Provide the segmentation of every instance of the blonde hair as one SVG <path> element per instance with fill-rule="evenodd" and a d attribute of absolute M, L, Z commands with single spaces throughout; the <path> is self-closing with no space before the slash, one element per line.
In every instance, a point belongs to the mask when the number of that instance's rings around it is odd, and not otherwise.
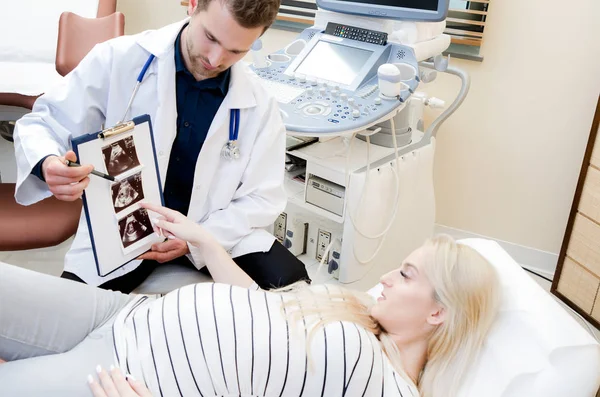
<path fill-rule="evenodd" d="M 286 299 L 282 310 L 293 320 L 312 320 L 313 325 L 308 338 L 308 344 L 319 329 L 330 323 L 342 321 L 355 323 L 376 335 L 384 352 L 397 372 L 407 381 L 418 388 L 422 397 L 441 397 L 456 395 L 465 375 L 480 349 L 496 315 L 498 303 L 499 289 L 497 275 L 491 264 L 471 247 L 457 243 L 449 236 L 441 235 L 428 240 L 423 246 L 433 249 L 433 259 L 424 264 L 424 271 L 434 289 L 434 298 L 445 308 L 444 322 L 434 330 L 429 339 L 426 364 L 418 380 L 410 379 L 405 372 L 398 349 L 394 341 L 370 314 L 373 299 L 367 294 L 332 286 L 313 286 L 301 288 L 297 285 L 278 291 L 293 293 L 296 299 Z"/>

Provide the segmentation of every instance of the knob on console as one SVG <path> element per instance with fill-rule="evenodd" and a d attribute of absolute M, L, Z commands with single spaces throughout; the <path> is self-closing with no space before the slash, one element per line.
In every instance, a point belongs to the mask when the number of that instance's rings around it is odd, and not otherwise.
<path fill-rule="evenodd" d="M 251 48 L 252 52 L 253 62 L 254 67 L 258 69 L 269 67 L 269 63 L 262 52 L 262 41 L 258 38 L 253 44 Z"/>

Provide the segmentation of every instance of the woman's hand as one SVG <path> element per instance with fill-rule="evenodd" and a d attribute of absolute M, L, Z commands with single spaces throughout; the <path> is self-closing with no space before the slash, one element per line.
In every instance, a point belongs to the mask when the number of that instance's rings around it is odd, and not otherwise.
<path fill-rule="evenodd" d="M 182 214 L 176 211 L 159 206 L 147 203 L 141 203 L 142 207 L 162 215 L 163 219 L 159 219 L 154 223 L 154 227 L 159 229 L 159 234 L 166 231 L 165 236 L 188 241 L 192 245 L 200 249 L 195 254 L 194 260 L 198 260 L 198 265 L 206 265 L 214 281 L 219 283 L 223 283 L 240 286 L 246 288 L 254 285 L 254 281 L 233 261 L 228 253 L 211 234 L 198 224 L 192 221 Z"/>
<path fill-rule="evenodd" d="M 171 239 L 175 238 L 186 241 L 193 245 L 198 247 L 210 244 L 218 244 L 212 235 L 199 225 L 191 220 L 186 216 L 176 211 L 160 206 L 148 203 L 140 203 L 141 207 L 160 214 L 163 218 L 155 221 L 154 225 L 158 230 L 158 234 L 163 234 Z"/>
<path fill-rule="evenodd" d="M 98 365 L 97 371 L 101 384 L 95 381 L 91 375 L 88 375 L 88 382 L 94 396 L 97 397 L 152 397 L 150 392 L 143 383 L 136 380 L 133 377 L 129 376 L 125 379 L 120 370 L 112 367 L 109 374 Z"/>

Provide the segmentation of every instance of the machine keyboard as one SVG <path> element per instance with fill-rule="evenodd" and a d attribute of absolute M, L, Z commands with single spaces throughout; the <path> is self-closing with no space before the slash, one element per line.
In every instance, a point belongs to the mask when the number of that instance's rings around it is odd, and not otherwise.
<path fill-rule="evenodd" d="M 303 88 L 299 88 L 288 85 L 270 80 L 265 79 L 261 77 L 261 82 L 267 91 L 271 94 L 276 98 L 278 102 L 282 103 L 287 104 L 300 95 L 305 91 Z"/>

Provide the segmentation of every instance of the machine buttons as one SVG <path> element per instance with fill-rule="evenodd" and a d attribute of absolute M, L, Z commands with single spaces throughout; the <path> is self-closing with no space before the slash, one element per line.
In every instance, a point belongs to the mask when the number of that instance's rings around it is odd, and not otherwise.
<path fill-rule="evenodd" d="M 348 104 L 352 106 L 355 106 L 356 104 L 356 100 L 353 98 L 349 98 L 348 100 Z"/>
<path fill-rule="evenodd" d="M 328 119 L 329 122 L 337 124 L 339 123 L 339 120 L 333 119 L 329 118 L 331 119 Z"/>
<path fill-rule="evenodd" d="M 352 114 L 353 118 L 357 118 L 360 117 L 360 111 L 356 109 L 352 111 Z"/>
<path fill-rule="evenodd" d="M 382 103 L 382 101 L 380 97 L 378 97 L 374 99 L 374 103 L 377 105 L 381 105 Z"/>
<path fill-rule="evenodd" d="M 325 87 L 321 87 L 319 90 L 320 94 L 323 96 L 325 95 L 327 91 Z"/>
<path fill-rule="evenodd" d="M 332 96 L 337 97 L 339 95 L 339 91 L 334 89 L 334 90 L 331 91 Z"/>
<path fill-rule="evenodd" d="M 343 92 L 340 96 L 340 98 L 343 100 L 341 101 L 345 101 L 348 97 L 348 95 L 344 93 Z"/>
<path fill-rule="evenodd" d="M 312 86 L 317 86 L 317 80 L 313 77 L 308 77 L 307 79 L 307 83 L 308 83 Z"/>

